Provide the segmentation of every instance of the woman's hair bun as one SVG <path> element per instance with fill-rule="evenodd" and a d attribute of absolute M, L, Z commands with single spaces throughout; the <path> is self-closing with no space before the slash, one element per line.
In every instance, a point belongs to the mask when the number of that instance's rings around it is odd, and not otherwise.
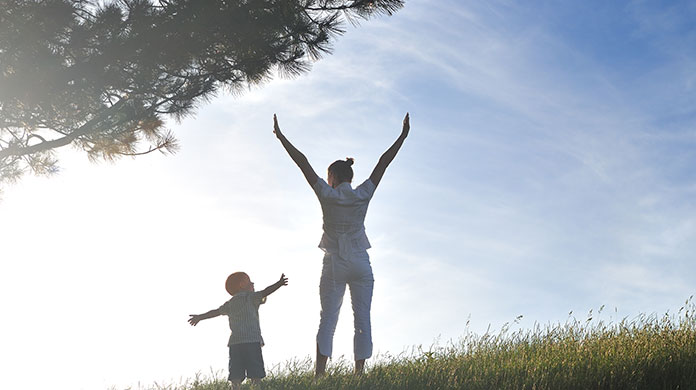
<path fill-rule="evenodd" d="M 338 182 L 338 183 L 347 182 L 351 182 L 353 177 L 353 173 L 352 166 L 354 162 L 353 158 L 347 158 L 344 160 L 337 160 L 328 167 L 328 172 L 333 173 Z"/>

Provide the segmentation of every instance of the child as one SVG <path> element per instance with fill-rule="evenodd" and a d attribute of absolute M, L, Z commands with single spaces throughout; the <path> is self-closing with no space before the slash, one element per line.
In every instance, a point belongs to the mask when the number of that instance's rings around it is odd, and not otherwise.
<path fill-rule="evenodd" d="M 283 273 L 280 280 L 259 292 L 255 292 L 254 284 L 245 272 L 235 272 L 226 279 L 225 288 L 232 298 L 217 309 L 211 310 L 201 315 L 190 315 L 189 323 L 193 326 L 197 325 L 201 320 L 212 318 L 222 315 L 228 315 L 231 332 L 228 345 L 229 349 L 229 378 L 233 390 L 238 389 L 242 381 L 248 377 L 253 383 L 257 383 L 261 378 L 266 377 L 261 349 L 264 343 L 261 335 L 258 310 L 259 306 L 266 301 L 266 297 L 281 287 L 288 284 L 288 280 Z"/>

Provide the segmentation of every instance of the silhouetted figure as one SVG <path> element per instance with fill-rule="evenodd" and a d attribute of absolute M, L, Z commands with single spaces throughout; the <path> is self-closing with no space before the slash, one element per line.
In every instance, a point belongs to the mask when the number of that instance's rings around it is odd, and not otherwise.
<path fill-rule="evenodd" d="M 232 386 L 232 390 L 238 389 L 245 378 L 249 378 L 253 382 L 258 382 L 262 378 L 266 376 L 261 348 L 264 344 L 261 334 L 258 310 L 260 305 L 266 302 L 266 297 L 289 282 L 283 273 L 279 281 L 259 292 L 255 292 L 254 284 L 245 272 L 237 272 L 232 274 L 227 278 L 225 287 L 232 298 L 218 308 L 199 315 L 190 315 L 188 322 L 195 327 L 200 321 L 222 315 L 228 316 L 231 333 L 228 344 L 229 350 L 229 380 Z"/>
<path fill-rule="evenodd" d="M 353 174 L 353 159 L 339 160 L 331 164 L 328 169 L 327 181 L 320 179 L 309 163 L 305 155 L 295 148 L 282 133 L 274 114 L 274 132 L 292 159 L 296 163 L 315 192 L 321 204 L 323 215 L 323 234 L 319 246 L 325 252 L 320 283 L 321 312 L 317 341 L 316 375 L 321 377 L 325 372 L 327 360 L 331 355 L 333 338 L 346 286 L 350 288 L 351 300 L 354 317 L 354 354 L 356 375 L 363 372 L 365 360 L 372 356 L 372 345 L 370 313 L 374 281 L 367 249 L 371 246 L 365 233 L 364 220 L 369 203 L 386 169 L 398 152 L 409 132 L 409 117 L 408 112 L 403 121 L 403 128 L 401 134 L 394 143 L 382 156 L 368 179 L 354 189 L 351 185 Z"/>

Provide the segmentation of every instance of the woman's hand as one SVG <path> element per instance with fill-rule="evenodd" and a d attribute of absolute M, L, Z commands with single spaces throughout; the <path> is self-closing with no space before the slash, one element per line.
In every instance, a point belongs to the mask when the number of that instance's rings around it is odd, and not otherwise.
<path fill-rule="evenodd" d="M 273 133 L 278 137 L 276 138 L 281 138 L 282 134 L 282 133 L 279 127 L 276 114 L 275 113 L 273 117 L 274 123 L 274 128 Z"/>
<path fill-rule="evenodd" d="M 388 166 L 392 161 L 401 147 L 410 130 L 409 114 L 407 113 L 403 121 L 403 126 L 401 134 L 390 148 L 381 156 L 370 177 L 370 179 L 375 186 L 378 186 L 385 171 Z"/>
<path fill-rule="evenodd" d="M 277 137 L 294 162 L 298 165 L 310 186 L 314 186 L 318 178 L 315 172 L 309 163 L 305 155 L 292 145 L 292 144 L 282 133 L 278 123 L 276 113 L 273 117 L 274 121 L 274 133 Z"/>
<path fill-rule="evenodd" d="M 404 138 L 406 138 L 408 136 L 410 129 L 409 117 L 409 113 L 407 112 L 406 116 L 404 117 L 403 124 L 402 132 L 401 136 Z"/>

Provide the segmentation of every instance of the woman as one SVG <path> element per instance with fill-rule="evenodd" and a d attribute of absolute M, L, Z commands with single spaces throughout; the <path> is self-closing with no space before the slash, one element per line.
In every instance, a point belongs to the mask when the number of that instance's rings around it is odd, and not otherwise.
<path fill-rule="evenodd" d="M 368 179 L 353 190 L 351 186 L 353 175 L 352 167 L 353 159 L 339 160 L 331 164 L 328 169 L 327 181 L 319 178 L 305 156 L 291 144 L 281 131 L 274 114 L 274 132 L 292 159 L 298 166 L 317 195 L 321 204 L 323 215 L 323 235 L 319 246 L 325 252 L 320 283 L 320 295 L 321 307 L 320 322 L 317 338 L 317 351 L 316 376 L 325 374 L 326 363 L 332 352 L 332 342 L 346 285 L 349 286 L 354 317 L 354 339 L 355 371 L 357 375 L 363 372 L 365 360 L 372 355 L 372 344 L 370 318 L 370 312 L 374 280 L 367 250 L 370 244 L 365 233 L 364 220 L 369 202 L 387 167 L 392 161 L 401 147 L 410 130 L 408 112 L 403 121 L 403 128 L 401 134 L 391 147 L 383 154 Z"/>

